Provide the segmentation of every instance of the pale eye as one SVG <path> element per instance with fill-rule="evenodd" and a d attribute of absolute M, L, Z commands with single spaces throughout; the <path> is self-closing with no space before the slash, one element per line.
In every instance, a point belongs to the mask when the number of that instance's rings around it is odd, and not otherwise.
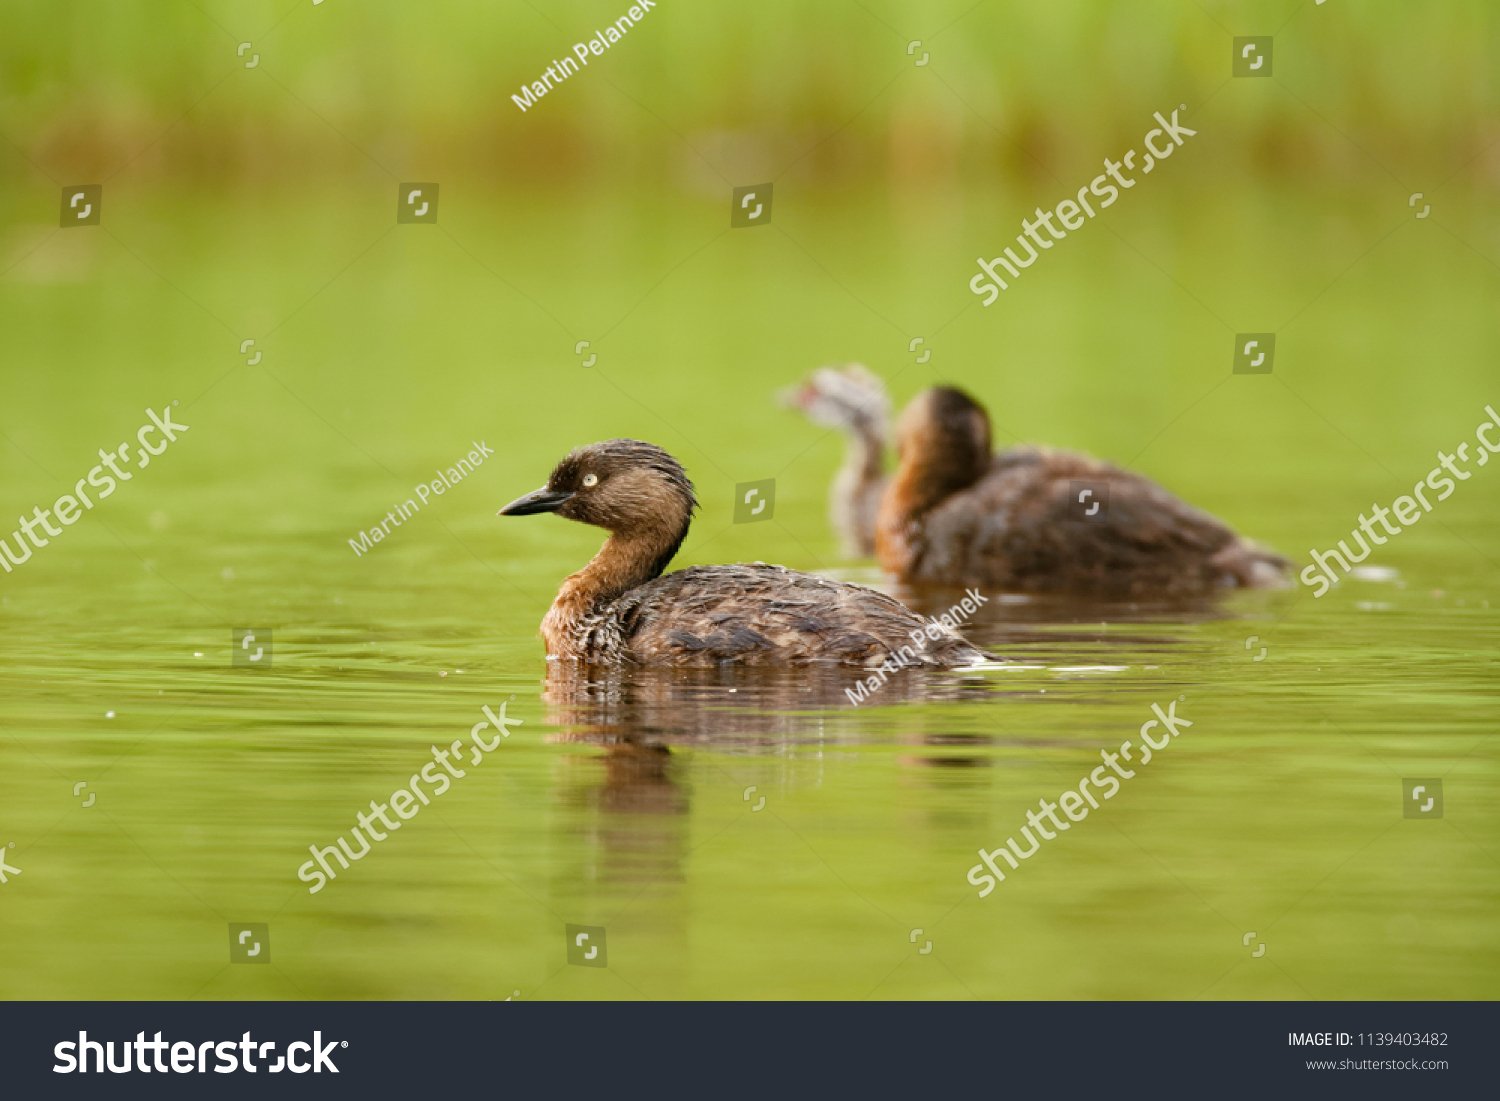
<path fill-rule="evenodd" d="M 582 481 L 583 486 L 587 487 L 591 487 L 597 484 L 598 480 L 597 475 L 590 473 L 585 475 Z"/>

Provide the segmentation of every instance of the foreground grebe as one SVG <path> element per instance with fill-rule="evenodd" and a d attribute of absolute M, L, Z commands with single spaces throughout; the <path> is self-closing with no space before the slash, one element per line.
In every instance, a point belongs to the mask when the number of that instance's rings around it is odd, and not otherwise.
<path fill-rule="evenodd" d="M 1188 505 L 1152 480 L 1081 454 L 1023 446 L 992 455 L 989 419 L 983 408 L 960 390 L 941 386 L 918 394 L 902 413 L 897 430 L 898 471 L 879 491 L 881 503 L 872 529 L 847 532 L 846 541 L 872 542 L 880 565 L 906 582 L 951 585 L 977 584 L 1012 590 L 1086 592 L 1119 596 L 1199 594 L 1225 587 L 1284 587 L 1286 560 L 1245 540 L 1215 518 Z M 868 432 L 855 433 L 853 409 L 845 411 L 842 424 L 828 406 L 870 403 L 868 392 L 835 383 L 819 371 L 802 392 L 817 391 L 798 403 L 818 423 L 839 423 L 863 450 L 873 447 Z M 1087 520 L 1073 490 L 1080 481 L 1108 487 L 1107 503 L 1096 489 L 1089 504 L 1100 503 L 1104 514 L 1098 522 Z M 880 383 L 866 372 L 855 378 L 865 390 Z M 861 512 L 848 507 L 843 514 L 860 518 Z"/>
<path fill-rule="evenodd" d="M 707 666 L 733 662 L 758 666 L 828 661 L 877 666 L 912 641 L 911 633 L 930 624 L 894 600 L 870 589 L 764 564 L 693 567 L 661 576 L 686 536 L 697 501 L 682 465 L 659 446 L 618 438 L 574 450 L 557 465 L 545 486 L 505 506 L 498 514 L 512 516 L 549 512 L 606 529 L 611 534 L 590 564 L 564 581 L 540 628 L 550 658 L 588 662 L 634 662 L 652 665 Z M 945 667 L 970 665 L 986 656 L 946 628 L 918 654 L 916 664 Z"/>

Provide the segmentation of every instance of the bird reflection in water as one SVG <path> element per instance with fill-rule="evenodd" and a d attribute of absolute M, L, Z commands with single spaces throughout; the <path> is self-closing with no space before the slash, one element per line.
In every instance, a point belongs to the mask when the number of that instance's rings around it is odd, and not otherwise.
<path fill-rule="evenodd" d="M 604 753 L 570 758 L 561 791 L 586 841 L 585 878 L 606 882 L 680 881 L 687 840 L 689 797 L 686 756 L 691 747 L 713 748 L 715 753 L 777 758 L 786 785 L 816 784 L 822 747 L 833 744 L 853 745 L 905 737 L 928 721 L 924 714 L 876 706 L 850 707 L 843 690 L 856 682 L 857 671 L 835 668 L 783 669 L 727 666 L 715 669 L 670 669 L 554 663 L 549 668 L 543 696 L 550 743 L 574 743 L 601 748 Z M 897 704 L 905 700 L 989 698 L 996 692 L 979 675 L 913 668 L 892 675 L 880 694 L 879 704 Z M 721 778 L 733 785 L 735 772 L 730 765 Z"/>
<path fill-rule="evenodd" d="M 861 670 L 830 663 L 787 668 L 726 665 L 710 668 L 549 662 L 543 693 L 548 741 L 591 748 L 569 758 L 561 789 L 585 843 L 584 878 L 597 883 L 643 884 L 681 882 L 685 855 L 706 838 L 689 838 L 691 749 L 710 749 L 715 757 L 699 781 L 738 795 L 743 785 L 760 784 L 759 794 L 818 784 L 824 750 L 875 744 L 900 746 L 893 758 L 914 801 L 946 816 L 930 798 L 933 791 L 952 795 L 955 806 L 970 801 L 957 789 L 988 784 L 994 746 L 1027 739 L 1007 732 L 1007 713 L 991 710 L 958 712 L 921 706 L 932 703 L 1001 704 L 1018 696 L 1036 698 L 1038 675 L 1056 689 L 1063 686 L 1041 670 L 1083 665 L 1122 669 L 1172 660 L 1183 640 L 1171 627 L 1223 617 L 1224 611 L 1208 600 L 1128 604 L 1029 596 L 1009 600 L 1002 593 L 964 628 L 969 638 L 1036 673 L 911 668 L 898 670 L 860 706 L 851 706 L 845 690 L 857 685 Z M 951 591 L 900 588 L 900 598 L 925 615 L 939 614 L 953 603 Z M 767 784 L 765 758 L 775 758 L 778 788 Z"/>

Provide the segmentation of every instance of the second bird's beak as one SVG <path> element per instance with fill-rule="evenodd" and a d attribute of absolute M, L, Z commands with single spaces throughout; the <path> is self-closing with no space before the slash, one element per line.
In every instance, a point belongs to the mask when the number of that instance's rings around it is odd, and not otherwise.
<path fill-rule="evenodd" d="M 555 491 L 546 486 L 523 496 L 503 507 L 497 514 L 504 516 L 521 516 L 541 513 L 554 512 L 573 497 L 574 493 L 565 491 Z"/>
<path fill-rule="evenodd" d="M 810 381 L 782 388 L 777 393 L 778 404 L 785 408 L 805 410 L 809 402 L 816 392 Z"/>

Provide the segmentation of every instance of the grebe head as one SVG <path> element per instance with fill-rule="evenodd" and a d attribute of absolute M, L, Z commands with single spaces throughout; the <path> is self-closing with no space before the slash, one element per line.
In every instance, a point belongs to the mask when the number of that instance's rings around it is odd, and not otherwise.
<path fill-rule="evenodd" d="M 545 486 L 516 500 L 499 510 L 499 515 L 516 516 L 552 512 L 569 519 L 597 526 L 622 536 L 658 535 L 676 544 L 684 537 L 697 504 L 692 484 L 678 460 L 656 445 L 630 439 L 614 439 L 575 449 L 556 465 Z"/>
<path fill-rule="evenodd" d="M 940 386 L 923 391 L 909 403 L 898 421 L 896 445 L 902 467 L 913 471 L 932 484 L 932 488 L 951 492 L 972 484 L 984 475 L 991 463 L 992 444 L 989 419 L 983 407 L 962 391 L 952 387 Z"/>
<path fill-rule="evenodd" d="M 890 402 L 882 380 L 861 364 L 850 364 L 841 368 L 819 367 L 800 385 L 786 389 L 780 394 L 782 405 L 799 409 L 815 424 L 851 432 L 872 431 L 884 439 L 890 412 Z"/>

